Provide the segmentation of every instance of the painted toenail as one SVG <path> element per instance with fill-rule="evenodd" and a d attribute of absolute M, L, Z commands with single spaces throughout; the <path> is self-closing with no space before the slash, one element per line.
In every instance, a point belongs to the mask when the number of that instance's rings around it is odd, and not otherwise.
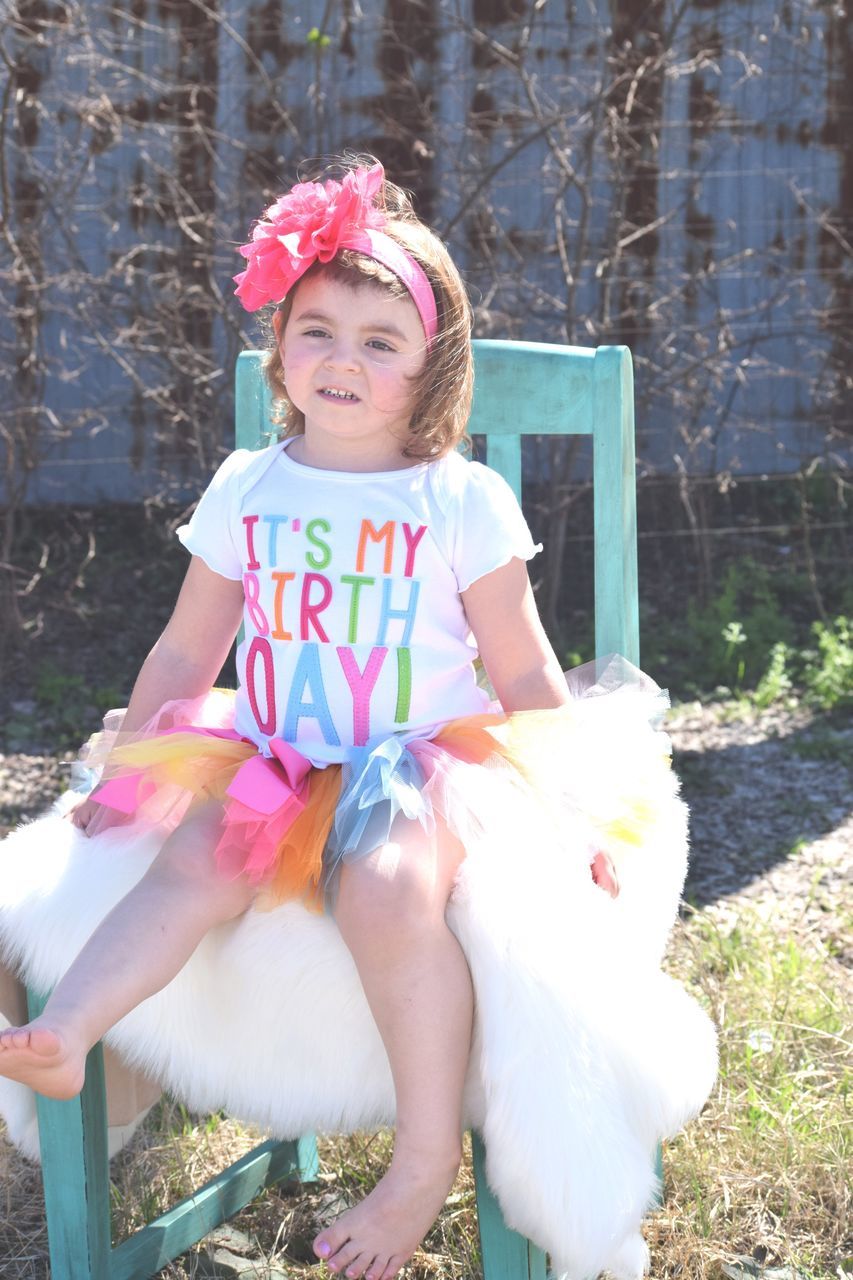
<path fill-rule="evenodd" d="M 329 1256 L 331 1252 L 331 1246 L 326 1242 L 322 1242 L 317 1247 L 316 1251 L 319 1256 L 325 1258 Z"/>

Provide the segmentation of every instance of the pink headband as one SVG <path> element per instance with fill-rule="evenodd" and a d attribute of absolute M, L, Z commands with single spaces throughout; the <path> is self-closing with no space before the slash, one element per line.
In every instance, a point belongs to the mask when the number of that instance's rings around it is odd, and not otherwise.
<path fill-rule="evenodd" d="M 281 302 L 314 261 L 330 262 L 342 248 L 358 251 L 381 263 L 395 274 L 406 287 L 419 312 L 429 347 L 437 334 L 437 312 L 434 292 L 423 269 L 407 251 L 382 230 L 388 219 L 372 202 L 384 179 L 384 168 L 378 163 L 369 169 L 362 167 L 347 174 L 341 182 L 299 183 L 274 203 L 254 227 L 251 242 L 238 250 L 249 261 L 246 270 L 234 277 L 237 295 L 250 313 L 267 304 Z"/>

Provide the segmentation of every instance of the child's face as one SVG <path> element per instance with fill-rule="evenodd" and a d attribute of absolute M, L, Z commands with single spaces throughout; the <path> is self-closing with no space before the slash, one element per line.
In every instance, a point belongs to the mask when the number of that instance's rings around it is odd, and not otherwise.
<path fill-rule="evenodd" d="M 302 281 L 297 287 L 288 319 L 280 336 L 284 378 L 289 398 L 305 415 L 305 438 L 308 448 L 333 453 L 339 464 L 373 457 L 379 467 L 400 460 L 414 406 L 412 380 L 423 368 L 427 357 L 424 332 L 417 309 L 409 298 L 392 298 L 379 286 L 368 284 L 353 287 L 327 280 L 320 274 Z"/>

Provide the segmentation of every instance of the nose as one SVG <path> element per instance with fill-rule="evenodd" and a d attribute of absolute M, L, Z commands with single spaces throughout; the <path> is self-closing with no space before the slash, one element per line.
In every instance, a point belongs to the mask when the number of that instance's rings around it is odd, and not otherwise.
<path fill-rule="evenodd" d="M 344 335 L 337 335 L 332 339 L 326 352 L 324 362 L 326 367 L 338 369 L 344 368 L 355 369 L 359 367 L 360 359 L 355 341 Z"/>

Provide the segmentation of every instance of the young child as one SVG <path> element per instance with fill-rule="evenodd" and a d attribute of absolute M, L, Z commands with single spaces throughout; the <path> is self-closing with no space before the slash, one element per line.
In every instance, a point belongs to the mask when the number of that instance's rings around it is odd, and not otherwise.
<path fill-rule="evenodd" d="M 318 1235 L 313 1248 L 331 1272 L 390 1280 L 410 1258 L 443 1204 L 460 1162 L 462 1092 L 472 1034 L 473 987 L 464 955 L 444 919 L 469 824 L 489 821 L 481 800 L 461 795 L 454 771 L 473 762 L 499 773 L 515 804 L 540 803 L 524 762 L 525 711 L 554 711 L 569 701 L 566 682 L 537 616 L 525 563 L 537 551 L 511 490 L 496 473 L 459 455 L 473 391 L 469 308 L 461 278 L 443 246 L 377 164 L 353 163 L 341 179 L 298 184 L 268 209 L 242 252 L 247 261 L 236 292 L 249 311 L 272 303 L 275 340 L 267 375 L 286 408 L 285 439 L 257 453 L 239 449 L 222 464 L 179 538 L 193 555 L 173 615 L 142 667 L 100 788 L 74 808 L 70 820 L 91 838 L 128 817 L 169 817 L 173 828 L 148 872 L 100 924 L 32 1024 L 0 1033 L 0 1072 L 54 1098 L 73 1096 L 82 1086 L 86 1053 L 119 1018 L 174 978 L 208 930 L 249 910 L 299 896 L 330 908 L 355 963 L 390 1062 L 398 1104 L 392 1165 L 371 1195 Z M 246 630 L 237 655 L 239 687 L 226 719 L 212 720 L 206 699 L 242 621 Z M 593 858 L 592 874 L 605 892 L 618 893 L 613 865 L 601 852 Z M 505 715 L 491 707 L 471 664 L 479 653 Z M 317 1010 L 317 1036 L 336 1035 Z"/>

